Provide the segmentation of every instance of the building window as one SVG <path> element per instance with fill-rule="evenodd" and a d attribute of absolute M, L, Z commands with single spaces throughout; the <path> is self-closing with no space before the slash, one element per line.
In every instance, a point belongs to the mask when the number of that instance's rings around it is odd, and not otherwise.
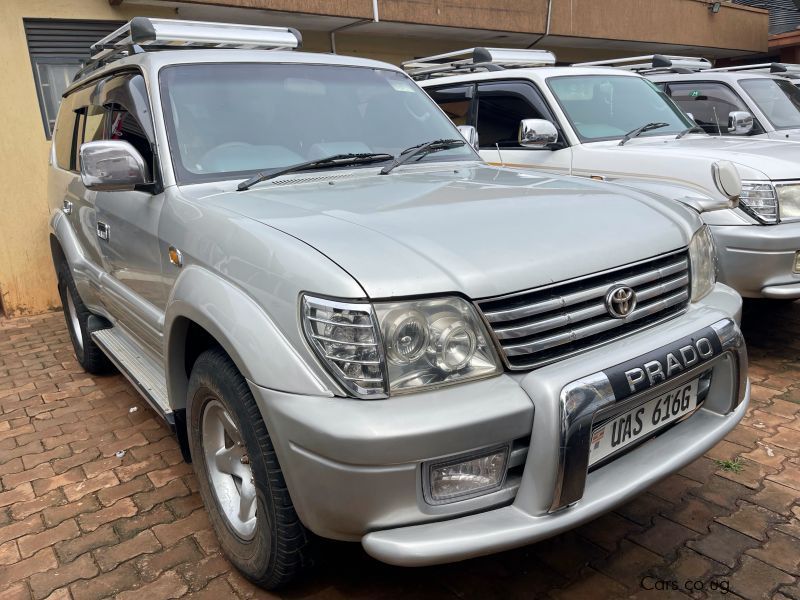
<path fill-rule="evenodd" d="M 90 46 L 122 25 L 120 21 L 95 21 L 56 19 L 23 19 L 33 73 L 45 134 L 49 140 L 54 127 L 61 96 L 83 64 L 87 62 L 90 56 Z"/>

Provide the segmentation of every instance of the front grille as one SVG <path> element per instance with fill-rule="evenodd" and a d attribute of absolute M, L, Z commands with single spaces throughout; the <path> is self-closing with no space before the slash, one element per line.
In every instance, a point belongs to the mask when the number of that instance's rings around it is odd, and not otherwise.
<path fill-rule="evenodd" d="M 624 267 L 542 288 L 491 299 L 481 300 L 478 304 L 501 346 L 510 369 L 529 369 L 559 360 L 589 348 L 648 327 L 682 313 L 688 305 L 690 294 L 690 279 L 688 253 L 682 250 Z M 615 319 L 608 314 L 605 304 L 605 296 L 614 283 L 629 286 L 635 290 L 638 302 L 634 311 L 626 319 Z"/>

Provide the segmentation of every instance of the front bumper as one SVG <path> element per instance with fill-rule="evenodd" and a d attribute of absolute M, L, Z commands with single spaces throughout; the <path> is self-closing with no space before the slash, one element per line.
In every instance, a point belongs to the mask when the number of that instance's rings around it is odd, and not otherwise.
<path fill-rule="evenodd" d="M 793 271 L 796 254 L 800 249 L 800 221 L 775 225 L 719 226 L 711 226 L 718 252 L 720 280 L 738 291 L 742 296 L 781 299 L 800 299 L 800 274 Z"/>
<path fill-rule="evenodd" d="M 616 342 L 536 370 L 429 392 L 378 401 L 364 401 L 291 395 L 251 385 L 272 436 L 292 500 L 303 523 L 320 536 L 361 542 L 374 557 L 399 565 L 423 565 L 468 558 L 539 540 L 599 515 L 695 459 L 719 441 L 739 421 L 747 405 L 746 352 L 735 319 L 741 304 L 737 295 L 721 284 L 701 303 L 691 306 L 686 314 Z M 618 458 L 587 473 L 586 460 L 577 449 L 584 448 L 583 433 L 595 412 L 612 405 L 614 409 L 662 393 L 662 388 L 681 384 L 680 376 L 616 404 L 613 395 L 575 412 L 563 391 L 606 370 L 715 325 L 725 348 L 702 368 L 713 368 L 712 386 L 702 408 L 645 443 Z M 422 462 L 511 441 L 522 456 L 519 472 L 501 489 L 485 495 L 443 505 L 426 504 L 421 484 Z M 685 379 L 696 375 L 686 370 Z"/>

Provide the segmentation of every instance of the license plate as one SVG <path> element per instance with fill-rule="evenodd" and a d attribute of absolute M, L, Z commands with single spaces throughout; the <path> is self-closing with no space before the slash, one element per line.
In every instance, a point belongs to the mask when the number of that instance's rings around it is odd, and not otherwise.
<path fill-rule="evenodd" d="M 683 385 L 611 419 L 593 429 L 589 460 L 589 466 L 678 419 L 696 408 L 698 395 L 698 378 Z"/>

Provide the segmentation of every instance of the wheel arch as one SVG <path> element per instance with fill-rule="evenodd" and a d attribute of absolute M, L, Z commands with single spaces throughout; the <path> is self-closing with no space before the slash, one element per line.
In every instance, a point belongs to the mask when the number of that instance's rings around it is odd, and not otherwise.
<path fill-rule="evenodd" d="M 192 364 L 203 350 L 216 346 L 222 347 L 247 381 L 261 386 L 313 395 L 333 395 L 306 363 L 261 307 L 241 289 L 200 267 L 190 266 L 185 269 L 174 286 L 165 314 L 165 351 L 167 384 L 170 404 L 173 410 L 185 409 L 187 388 Z"/>

